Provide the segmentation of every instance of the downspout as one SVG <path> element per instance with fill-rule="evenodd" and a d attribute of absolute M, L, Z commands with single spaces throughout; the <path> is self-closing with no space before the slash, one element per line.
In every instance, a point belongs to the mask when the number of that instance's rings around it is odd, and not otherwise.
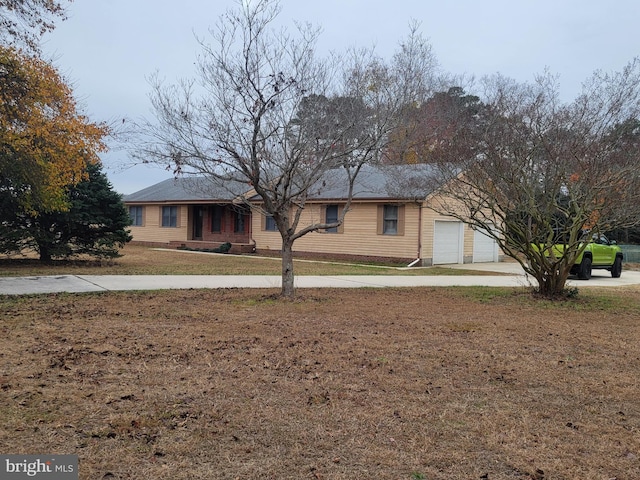
<path fill-rule="evenodd" d="M 249 230 L 248 235 L 249 233 L 249 243 L 254 245 L 253 246 L 251 254 L 256 252 L 256 243 L 254 239 L 253 238 L 253 229 L 254 213 L 254 209 L 252 204 L 249 204 L 249 211 L 250 215 L 249 220 Z"/>
<path fill-rule="evenodd" d="M 419 211 L 418 220 L 418 227 L 417 250 L 417 258 L 408 265 L 408 267 L 413 267 L 422 260 L 422 225 L 423 207 L 421 203 L 416 202 L 418 206 Z"/>

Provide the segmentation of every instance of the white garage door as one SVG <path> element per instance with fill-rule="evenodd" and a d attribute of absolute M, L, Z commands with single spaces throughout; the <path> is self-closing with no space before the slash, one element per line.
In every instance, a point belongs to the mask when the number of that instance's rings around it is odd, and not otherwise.
<path fill-rule="evenodd" d="M 435 221 L 434 232 L 434 239 L 433 264 L 447 264 L 462 263 L 462 223 L 455 221 Z"/>
<path fill-rule="evenodd" d="M 487 235 L 485 230 L 475 230 L 474 233 L 473 258 L 473 263 L 488 262 L 498 262 L 498 247 L 497 243 L 494 239 Z"/>

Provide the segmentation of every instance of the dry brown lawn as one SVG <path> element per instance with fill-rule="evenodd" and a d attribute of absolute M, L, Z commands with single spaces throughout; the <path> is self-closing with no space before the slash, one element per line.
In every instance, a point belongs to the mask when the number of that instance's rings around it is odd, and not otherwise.
<path fill-rule="evenodd" d="M 553 303 L 535 301 L 523 290 L 475 288 L 419 289 L 312 290 L 301 292 L 297 301 L 277 300 L 273 291 L 218 290 L 0 297 L 0 453 L 63 453 L 80 455 L 80 479 L 538 479 L 640 479 L 640 289 L 587 290 L 576 301 Z"/>
<path fill-rule="evenodd" d="M 63 274 L 136 275 L 281 275 L 281 259 L 274 257 L 261 257 L 250 255 L 239 255 L 205 254 L 194 252 L 152 248 L 136 245 L 126 245 L 121 252 L 123 256 L 114 260 L 98 261 L 87 259 L 57 260 L 48 265 L 39 262 L 36 255 L 0 255 L 0 276 L 58 275 Z M 460 275 L 495 275 L 495 273 L 437 267 L 423 268 L 397 268 L 405 265 L 368 265 L 331 261 L 321 261 L 299 258 L 294 261 L 296 274 L 303 275 Z"/>

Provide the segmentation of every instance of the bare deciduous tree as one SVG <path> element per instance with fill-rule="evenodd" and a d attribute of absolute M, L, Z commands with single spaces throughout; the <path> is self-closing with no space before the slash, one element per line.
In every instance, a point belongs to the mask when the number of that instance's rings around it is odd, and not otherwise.
<path fill-rule="evenodd" d="M 309 232 L 340 226 L 350 206 L 354 180 L 363 165 L 377 158 L 392 126 L 398 106 L 404 100 L 393 70 L 369 51 L 352 51 L 350 55 L 319 61 L 314 50 L 319 31 L 309 25 L 298 26 L 298 34 L 293 36 L 283 30 L 275 32 L 273 25 L 280 8 L 276 0 L 260 0 L 256 2 L 238 2 L 238 8 L 225 14 L 212 32 L 213 46 L 200 41 L 203 50 L 198 63 L 198 81 L 184 81 L 176 86 L 166 86 L 156 78 L 153 83 L 152 101 L 157 121 L 141 124 L 141 143 L 135 154 L 139 160 L 166 165 L 178 174 L 204 175 L 222 185 L 242 184 L 253 189 L 261 201 L 258 213 L 272 217 L 282 238 L 282 296 L 294 295 L 293 258 L 293 242 Z M 335 188 L 338 183 L 348 192 L 344 208 L 336 222 L 302 225 L 300 219 L 309 196 L 319 194 L 323 188 Z"/>
<path fill-rule="evenodd" d="M 494 237 L 505 253 L 520 262 L 526 272 L 536 279 L 541 294 L 547 297 L 562 295 L 571 267 L 584 249 L 591 235 L 637 224 L 640 220 L 640 151 L 635 147 L 640 109 L 640 61 L 635 60 L 617 74 L 597 72 L 584 85 L 582 94 L 568 104 L 559 100 L 556 78 L 547 73 L 539 77 L 534 84 L 519 84 L 498 76 L 485 79 L 483 118 L 478 120 L 478 128 L 482 128 L 481 139 L 459 135 L 448 138 L 453 151 L 475 151 L 474 155 L 464 158 L 448 158 L 439 167 L 445 198 L 435 207 L 438 211 L 456 217 Z M 458 148 L 471 140 L 473 148 Z M 558 244 L 565 246 L 560 252 L 552 246 Z"/>
<path fill-rule="evenodd" d="M 65 8 L 61 1 L 49 0 L 0 0 L 0 40 L 6 41 L 11 45 L 23 46 L 36 53 L 39 49 L 39 40 L 42 35 L 55 27 L 55 17 L 65 19 Z"/>

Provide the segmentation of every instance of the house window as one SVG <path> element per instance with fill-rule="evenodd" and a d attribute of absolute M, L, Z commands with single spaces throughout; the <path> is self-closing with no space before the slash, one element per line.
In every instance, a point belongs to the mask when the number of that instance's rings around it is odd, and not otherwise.
<path fill-rule="evenodd" d="M 245 233 L 246 223 L 246 216 L 243 212 L 239 211 L 237 211 L 235 216 L 234 227 L 234 233 Z"/>
<path fill-rule="evenodd" d="M 177 219 L 178 219 L 178 206 L 162 206 L 162 212 L 161 227 L 177 227 L 178 223 Z"/>
<path fill-rule="evenodd" d="M 384 205 L 383 212 L 383 234 L 388 235 L 398 235 L 398 206 L 394 205 Z"/>
<path fill-rule="evenodd" d="M 218 233 L 222 232 L 222 223 L 224 208 L 220 205 L 213 205 L 211 212 L 211 233 Z"/>
<path fill-rule="evenodd" d="M 145 207 L 139 206 L 129 206 L 129 214 L 132 226 L 143 226 L 143 208 Z"/>
<path fill-rule="evenodd" d="M 338 221 L 338 205 L 327 205 L 325 208 L 325 223 L 334 223 Z M 328 228 L 324 230 L 329 233 L 338 233 L 338 227 L 335 227 Z"/>
<path fill-rule="evenodd" d="M 268 215 L 265 216 L 265 221 L 264 230 L 269 231 L 278 231 L 277 226 L 275 220 L 272 216 Z"/>
<path fill-rule="evenodd" d="M 404 205 L 395 205 L 390 204 L 386 205 L 380 205 L 378 208 L 378 234 L 385 235 L 404 235 Z"/>

